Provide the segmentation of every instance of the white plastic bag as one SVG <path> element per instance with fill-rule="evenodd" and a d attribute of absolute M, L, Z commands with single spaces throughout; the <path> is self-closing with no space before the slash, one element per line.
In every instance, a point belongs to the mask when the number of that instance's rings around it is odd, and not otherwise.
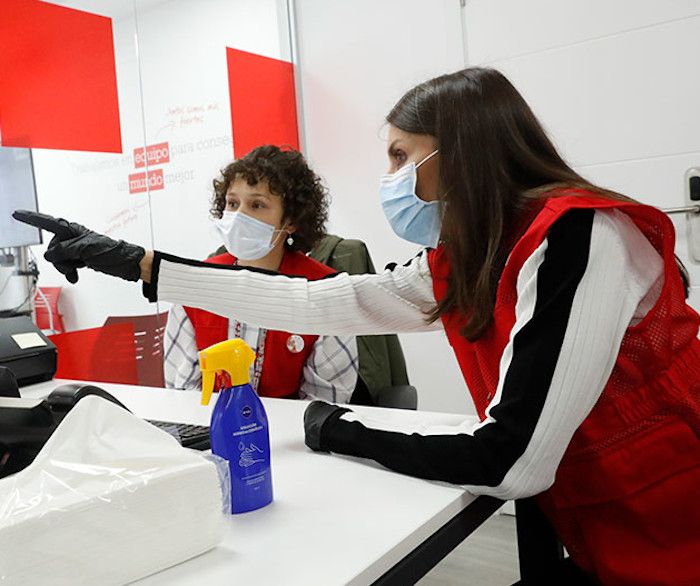
<path fill-rule="evenodd" d="M 207 551 L 220 541 L 223 529 L 222 492 L 216 464 L 198 452 L 182 448 L 174 438 L 112 403 L 97 397 L 85 397 L 71 410 L 31 465 L 21 472 L 0 481 L 0 583 L 26 586 L 32 584 L 71 585 L 124 584 L 161 570 Z"/>

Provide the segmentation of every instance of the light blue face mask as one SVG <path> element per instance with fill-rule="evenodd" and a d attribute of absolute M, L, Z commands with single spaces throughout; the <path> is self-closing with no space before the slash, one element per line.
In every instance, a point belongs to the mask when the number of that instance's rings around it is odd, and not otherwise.
<path fill-rule="evenodd" d="M 438 153 L 438 148 L 417 164 L 413 162 L 407 164 L 394 173 L 383 175 L 380 180 L 380 197 L 383 209 L 389 223 L 396 234 L 401 238 L 420 245 L 433 248 L 438 245 L 441 231 L 440 205 L 438 201 L 427 202 L 416 196 L 417 168 Z"/>
<path fill-rule="evenodd" d="M 286 230 L 276 230 L 274 226 L 240 212 L 224 211 L 221 219 L 215 220 L 215 225 L 222 237 L 225 246 L 228 252 L 239 260 L 258 260 L 269 254 L 276 245 L 279 237 Z"/>

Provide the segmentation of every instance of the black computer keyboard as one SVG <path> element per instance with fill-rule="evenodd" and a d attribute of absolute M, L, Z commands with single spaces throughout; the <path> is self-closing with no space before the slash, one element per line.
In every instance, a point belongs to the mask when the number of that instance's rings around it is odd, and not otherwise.
<path fill-rule="evenodd" d="M 175 437 L 180 443 L 184 447 L 200 450 L 205 450 L 210 449 L 210 444 L 209 427 L 205 426 L 153 420 L 146 420 L 150 423 Z"/>

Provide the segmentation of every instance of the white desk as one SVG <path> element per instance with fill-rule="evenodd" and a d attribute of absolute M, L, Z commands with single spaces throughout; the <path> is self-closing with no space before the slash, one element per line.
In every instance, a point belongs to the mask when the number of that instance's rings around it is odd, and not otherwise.
<path fill-rule="evenodd" d="M 272 504 L 260 510 L 227 518 L 228 529 L 222 543 L 212 551 L 140 581 L 144 586 L 204 584 L 208 586 L 237 584 L 325 586 L 348 584 L 367 585 L 383 577 L 384 583 L 408 584 L 408 575 L 422 575 L 499 507 L 499 501 L 483 497 L 479 499 L 457 487 L 415 479 L 386 470 L 368 461 L 311 452 L 304 444 L 302 417 L 307 402 L 264 398 L 270 426 L 274 499 Z M 200 407 L 198 393 L 99 383 L 136 414 L 145 418 L 208 425 L 212 406 Z M 450 424 L 464 419 L 458 415 L 392 410 L 380 410 L 401 422 L 415 421 Z M 53 381 L 22 389 L 22 395 L 30 397 L 44 396 L 63 381 Z M 441 539 L 431 538 L 439 529 Z M 356 407 L 357 412 L 373 409 Z"/>

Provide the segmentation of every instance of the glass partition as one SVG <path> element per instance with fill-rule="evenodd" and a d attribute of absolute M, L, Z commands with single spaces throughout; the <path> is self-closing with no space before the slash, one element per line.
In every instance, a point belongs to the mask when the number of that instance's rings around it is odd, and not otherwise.
<path fill-rule="evenodd" d="M 116 238 L 194 258 L 204 258 L 219 246 L 208 215 L 212 180 L 223 166 L 261 143 L 298 144 L 287 1 L 278 0 L 3 0 L 0 10 L 0 71 L 0 151 L 30 151 L 38 211 L 66 218 Z M 43 257 L 48 238 L 44 243 L 15 249 L 29 268 L 35 261 L 39 278 L 12 275 L 0 265 L 0 290 L 7 277 L 11 292 L 18 278 L 36 301 L 36 319 L 41 328 L 54 335 L 59 349 L 59 375 L 162 386 L 162 336 L 168 306 L 146 303 L 137 285 L 82 269 L 79 284 L 71 285 Z M 5 306 L 0 292 L 0 310 L 27 311 L 29 306 L 16 307 L 17 290 Z M 0 207 L 4 217 L 11 212 Z"/>

